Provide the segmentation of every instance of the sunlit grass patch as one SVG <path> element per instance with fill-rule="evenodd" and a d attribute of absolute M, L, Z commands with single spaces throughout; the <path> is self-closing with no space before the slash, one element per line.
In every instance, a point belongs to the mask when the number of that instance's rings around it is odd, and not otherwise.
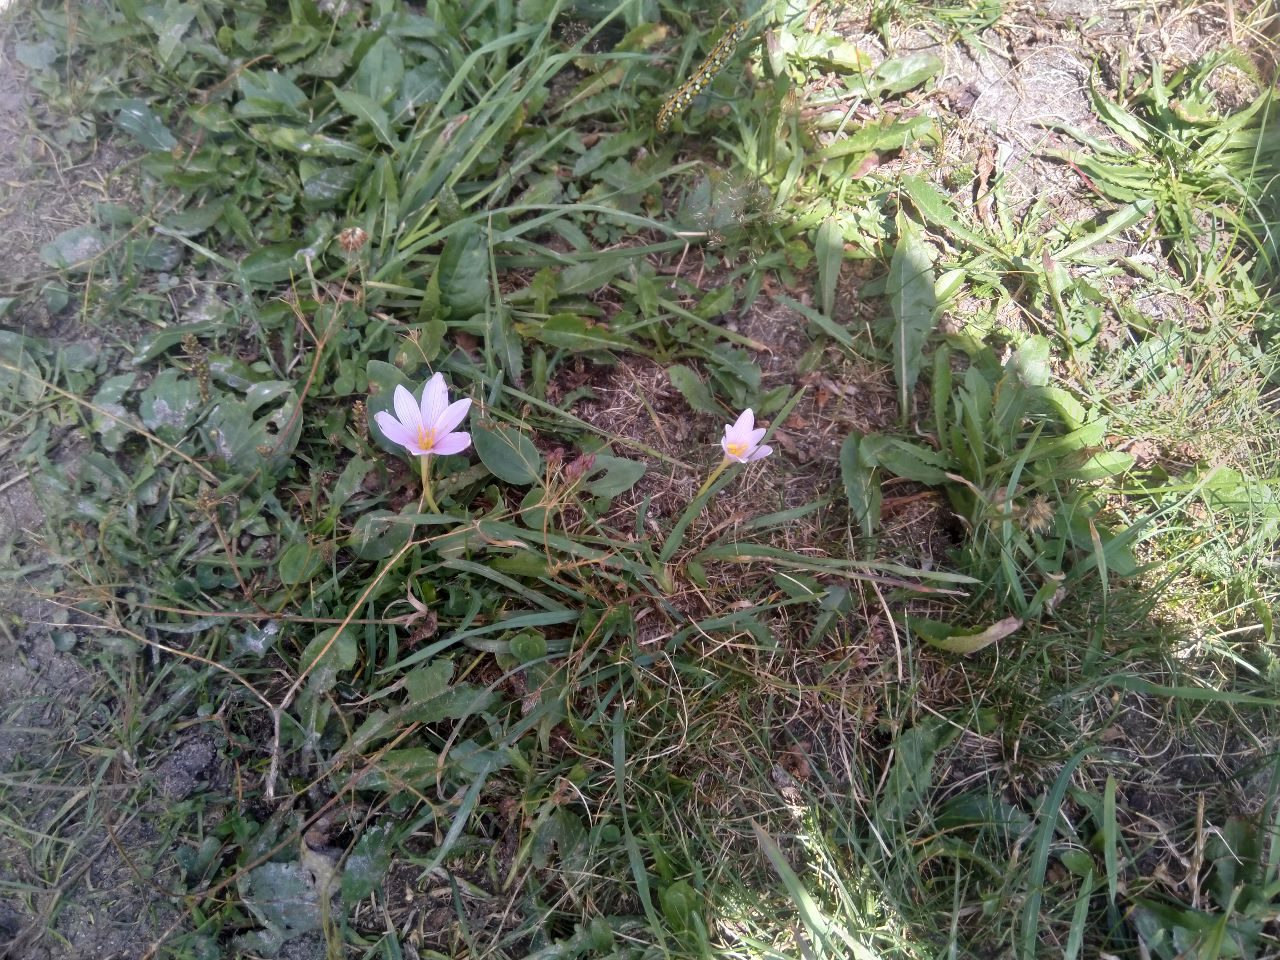
<path fill-rule="evenodd" d="M 137 956 L 709 957 L 1265 955 L 1272 948 L 1276 550 L 1273 89 L 1242 55 L 1220 52 L 1184 65 L 1097 55 L 1089 129 L 1015 131 L 1039 155 L 1016 174 L 1063 179 L 1012 185 L 1008 152 L 949 135 L 962 97 L 937 53 L 899 47 L 906 30 L 1000 50 L 1028 32 L 1022 10 L 991 3 L 758 4 L 742 9 L 652 2 L 276 5 L 32 5 L 18 14 L 20 61 L 58 123 L 51 142 L 69 158 L 128 143 L 140 182 L 136 204 L 100 203 L 38 251 L 43 266 L 0 289 L 0 440 L 47 517 L 4 547 L 16 590 L 55 601 L 51 623 L 7 619 L 4 654 L 95 670 L 82 710 L 34 715 L 29 688 L 10 716 L 60 744 L 20 743 L 0 819 L 25 874 L 0 873 L 26 945 L 93 949 L 75 929 L 85 855 L 113 849 L 111 881 L 155 907 Z M 1088 37 L 1074 20 L 1053 42 Z"/>

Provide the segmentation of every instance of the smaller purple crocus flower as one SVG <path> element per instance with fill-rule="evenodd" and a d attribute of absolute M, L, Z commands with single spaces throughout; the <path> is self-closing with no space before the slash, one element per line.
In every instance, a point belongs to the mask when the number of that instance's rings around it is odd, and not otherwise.
<path fill-rule="evenodd" d="M 772 447 L 760 443 L 767 431 L 763 428 L 754 428 L 754 414 L 752 408 L 746 408 L 733 425 L 726 425 L 721 443 L 726 459 L 741 463 L 745 463 L 762 459 L 772 453 Z"/>

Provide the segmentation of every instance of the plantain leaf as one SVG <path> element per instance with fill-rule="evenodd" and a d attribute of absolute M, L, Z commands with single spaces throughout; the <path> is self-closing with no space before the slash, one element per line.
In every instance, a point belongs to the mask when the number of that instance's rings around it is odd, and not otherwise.
<path fill-rule="evenodd" d="M 815 240 L 815 251 L 818 269 L 821 311 L 828 317 L 832 317 L 837 283 L 844 251 L 844 244 L 842 232 L 838 223 L 834 218 L 827 218 L 818 228 Z"/>
<path fill-rule="evenodd" d="M 842 444 L 840 455 L 841 472 L 851 514 L 857 522 L 864 537 L 870 538 L 874 535 L 880 519 L 881 489 L 874 475 L 874 466 L 863 457 L 862 444 L 863 436 L 855 431 Z"/>
<path fill-rule="evenodd" d="M 668 372 L 672 385 L 676 387 L 693 410 L 715 416 L 719 416 L 722 412 L 715 402 L 707 386 L 695 372 L 687 366 L 677 364 L 669 367 Z"/>
<path fill-rule="evenodd" d="M 910 422 L 912 411 L 911 396 L 923 363 L 923 349 L 926 338 L 933 328 L 936 300 L 931 252 L 920 237 L 919 229 L 909 218 L 900 214 L 898 218 L 898 240 L 891 259 L 887 290 L 894 323 L 894 369 L 898 387 L 901 421 L 904 427 Z"/>
<path fill-rule="evenodd" d="M 947 481 L 947 470 L 950 465 L 944 456 L 928 448 L 895 438 L 872 434 L 862 438 L 859 444 L 859 461 L 868 466 L 880 466 L 897 476 L 932 486 L 941 485 Z"/>
<path fill-rule="evenodd" d="M 476 452 L 484 466 L 495 476 L 504 482 L 527 486 L 537 482 L 542 478 L 543 469 L 541 455 L 528 437 L 516 429 L 486 421 L 474 424 L 471 433 Z"/>
<path fill-rule="evenodd" d="M 441 254 L 436 274 L 442 303 L 453 319 L 464 320 L 484 311 L 489 301 L 490 291 L 488 242 L 479 225 L 467 224 L 449 237 Z"/>
<path fill-rule="evenodd" d="M 637 346 L 624 337 L 611 331 L 606 327 L 588 324 L 586 320 L 574 314 L 558 312 L 540 324 L 521 324 L 517 327 L 521 335 L 547 344 L 551 346 L 574 351 L 591 351 L 624 349 L 635 350 Z"/>

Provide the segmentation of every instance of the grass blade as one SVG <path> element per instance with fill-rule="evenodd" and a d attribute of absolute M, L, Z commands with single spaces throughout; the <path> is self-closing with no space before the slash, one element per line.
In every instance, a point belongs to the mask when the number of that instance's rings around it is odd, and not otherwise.
<path fill-rule="evenodd" d="M 1021 921 L 1021 939 L 1019 955 L 1023 960 L 1036 960 L 1037 935 L 1041 922 L 1040 907 L 1042 901 L 1050 851 L 1061 806 L 1072 777 L 1076 769 L 1092 748 L 1085 748 L 1073 755 L 1063 767 L 1040 807 L 1038 828 L 1027 880 L 1027 897 L 1024 904 Z"/>

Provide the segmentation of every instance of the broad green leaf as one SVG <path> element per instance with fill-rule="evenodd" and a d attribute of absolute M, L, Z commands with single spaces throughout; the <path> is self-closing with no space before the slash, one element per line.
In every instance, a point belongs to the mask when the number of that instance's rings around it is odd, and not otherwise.
<path fill-rule="evenodd" d="M 205 232 L 222 218 L 227 201 L 223 198 L 213 198 L 202 206 L 192 206 L 166 217 L 163 223 L 165 230 L 170 234 L 182 237 L 195 237 Z"/>
<path fill-rule="evenodd" d="M 901 423 L 905 426 L 910 422 L 913 408 L 912 393 L 923 365 L 923 348 L 928 335 L 933 330 L 936 302 L 931 251 L 924 243 L 915 224 L 905 216 L 898 215 L 898 240 L 892 256 L 886 288 L 894 323 L 893 353 L 895 377 L 897 381 Z"/>
<path fill-rule="evenodd" d="M 904 822 L 918 809 L 933 788 L 933 768 L 938 750 L 955 739 L 959 731 L 939 718 L 925 717 L 917 724 L 899 734 L 895 743 L 895 756 L 877 812 L 877 817 L 890 822 Z"/>
<path fill-rule="evenodd" d="M 1011 616 L 984 628 L 968 630 L 958 629 L 948 624 L 916 617 L 908 617 L 907 622 L 917 634 L 929 645 L 949 652 L 968 655 L 976 652 L 1012 634 L 1024 624 L 1021 618 Z"/>
<path fill-rule="evenodd" d="M 722 316 L 733 308 L 736 297 L 736 292 L 733 284 L 724 284 L 707 292 L 700 300 L 693 311 L 695 315 L 704 319 L 711 319 Z"/>
<path fill-rule="evenodd" d="M 249 387 L 244 402 L 226 398 L 216 404 L 199 426 L 205 447 L 216 461 L 246 476 L 259 470 L 277 471 L 289 464 L 302 432 L 303 419 L 293 382 L 266 381 Z"/>
<path fill-rule="evenodd" d="M 558 290 L 560 295 L 568 296 L 593 292 L 608 284 L 617 276 L 633 269 L 633 263 L 630 259 L 622 257 L 602 257 L 595 259 L 584 260 L 574 264 L 563 271 L 558 277 Z"/>
<path fill-rule="evenodd" d="M 546 657 L 548 647 L 544 635 L 532 632 L 523 632 L 510 640 L 509 645 L 510 655 L 520 662 L 526 663 Z"/>
<path fill-rule="evenodd" d="M 106 239 L 98 229 L 92 226 L 79 226 L 62 232 L 50 242 L 40 248 L 41 259 L 55 269 L 81 271 L 87 269 L 88 263 L 98 257 L 106 248 Z"/>
<path fill-rule="evenodd" d="M 861 445 L 864 438 L 854 431 L 842 444 L 839 458 L 844 487 L 851 515 L 865 538 L 873 537 L 879 525 L 881 502 L 881 488 L 874 475 L 874 467 L 863 458 Z"/>
<path fill-rule="evenodd" d="M 306 268 L 303 262 L 298 258 L 298 254 L 307 248 L 308 244 L 301 240 L 294 240 L 263 247 L 248 255 L 241 261 L 240 268 L 245 280 L 253 284 L 268 285 L 286 281 L 297 275 L 305 275 Z"/>
<path fill-rule="evenodd" d="M 1070 466 L 1065 476 L 1078 481 L 1085 482 L 1103 479 L 1125 473 L 1133 466 L 1135 459 L 1133 455 L 1126 452 L 1114 451 L 1102 451 L 1093 454 L 1077 466 Z"/>
<path fill-rule="evenodd" d="M 122 402 L 125 395 L 131 388 L 137 375 L 131 374 L 121 374 L 110 377 L 103 382 L 93 398 L 93 431 L 98 434 L 105 449 L 110 452 L 117 452 L 130 432 L 129 423 L 132 419 Z"/>
<path fill-rule="evenodd" d="M 821 312 L 828 317 L 833 317 L 835 294 L 844 252 L 844 242 L 841 228 L 836 218 L 826 218 L 818 228 L 815 239 L 815 254 L 817 261 Z"/>
<path fill-rule="evenodd" d="M 602 326 L 590 324 L 584 319 L 571 313 L 559 313 L 553 315 L 541 324 L 519 324 L 518 329 L 521 335 L 547 344 L 551 346 L 574 351 L 627 350 L 637 350 L 634 343 Z"/>
<path fill-rule="evenodd" d="M 173 347 L 179 345 L 188 335 L 199 337 L 203 335 L 221 333 L 227 326 L 220 321 L 201 321 L 199 322 L 172 326 L 141 338 L 138 342 L 134 359 L 134 363 L 138 365 L 149 363 Z"/>
<path fill-rule="evenodd" d="M 682 395 L 691 408 L 696 411 L 714 416 L 720 416 L 724 413 L 715 402 L 707 386 L 691 368 L 680 364 L 670 365 L 667 372 L 672 384 Z"/>
<path fill-rule="evenodd" d="M 156 50 L 161 64 L 166 68 L 174 66 L 187 49 L 181 42 L 192 20 L 196 17 L 199 7 L 194 3 L 170 3 L 145 6 L 141 12 L 142 19 L 155 31 L 157 39 Z"/>
<path fill-rule="evenodd" d="M 488 241 L 483 230 L 475 224 L 468 224 L 459 228 L 447 240 L 440 257 L 436 275 L 442 304 L 453 319 L 464 320 L 485 311 L 490 298 L 489 255 Z"/>
<path fill-rule="evenodd" d="M 893 96 L 921 86 L 939 73 L 943 67 L 943 61 L 936 55 L 929 53 L 918 53 L 900 57 L 894 57 L 886 60 L 876 67 L 869 86 L 873 88 L 871 92 L 887 96 Z"/>
<path fill-rule="evenodd" d="M 342 109 L 372 129 L 379 141 L 386 145 L 395 148 L 398 143 L 391 130 L 391 122 L 385 110 L 369 98 L 361 94 L 334 88 L 334 95 Z"/>
<path fill-rule="evenodd" d="M 131 99 L 121 104 L 116 118 L 117 126 L 126 132 L 144 149 L 152 151 L 169 151 L 178 144 L 177 140 L 147 103 L 141 100 Z"/>
<path fill-rule="evenodd" d="M 1144 198 L 1120 208 L 1098 227 L 1056 253 L 1055 258 L 1060 261 L 1072 260 L 1095 246 L 1132 227 L 1147 217 L 1155 205 L 1155 200 L 1148 198 Z"/>
<path fill-rule="evenodd" d="M 507 305 L 500 300 L 490 312 L 486 326 L 486 342 L 502 370 L 506 374 L 507 382 L 518 388 L 522 386 L 524 378 L 524 353 L 521 338 L 518 336 Z"/>
<path fill-rule="evenodd" d="M 964 223 L 946 196 L 928 181 L 918 175 L 908 175 L 901 178 L 900 185 L 917 211 L 925 221 L 948 232 L 955 239 L 963 241 L 978 250 L 988 251 L 993 249 L 982 235 Z"/>
<path fill-rule="evenodd" d="M 152 235 L 130 237 L 125 243 L 125 253 L 126 261 L 139 269 L 157 272 L 171 272 L 181 263 L 183 247 L 172 241 Z"/>
<path fill-rule="evenodd" d="M 681 880 L 659 890 L 659 903 L 666 918 L 673 929 L 679 931 L 687 931 L 691 929 L 701 901 L 691 885 L 687 881 Z"/>
<path fill-rule="evenodd" d="M 636 147 L 645 143 L 649 137 L 649 132 L 637 130 L 606 134 L 593 146 L 582 154 L 575 163 L 572 171 L 573 177 L 580 178 L 593 172 L 606 161 L 615 157 L 629 155 Z"/>
<path fill-rule="evenodd" d="M 410 747 L 389 750 L 381 754 L 375 766 L 353 783 L 346 784 L 347 788 L 376 791 L 401 791 L 405 784 L 419 784 L 433 782 L 440 771 L 440 758 L 436 752 L 424 747 Z"/>
<path fill-rule="evenodd" d="M 379 888 L 390 865 L 395 846 L 395 824 L 389 822 L 370 827 L 364 831 L 344 862 L 341 883 L 341 892 L 344 905 L 352 906 Z"/>
<path fill-rule="evenodd" d="M 320 572 L 324 563 L 324 554 L 317 546 L 309 542 L 297 542 L 289 545 L 280 556 L 278 563 L 278 573 L 282 583 L 291 586 L 308 582 Z"/>
<path fill-rule="evenodd" d="M 50 40 L 43 40 L 33 43 L 19 41 L 13 44 L 14 55 L 16 60 L 33 71 L 42 72 L 52 67 L 59 57 L 58 47 Z"/>
<path fill-rule="evenodd" d="M 414 668 L 402 679 L 407 695 L 406 704 L 421 705 L 445 693 L 449 688 L 449 683 L 453 676 L 454 666 L 452 661 L 445 659 L 437 659 L 427 664 Z"/>
<path fill-rule="evenodd" d="M 334 484 L 329 494 L 329 509 L 334 516 L 360 488 L 373 463 L 358 456 L 354 456 L 345 466 L 342 473 Z"/>
<path fill-rule="evenodd" d="M 322 927 L 321 894 L 316 885 L 314 872 L 301 862 L 266 862 L 243 875 L 238 882 L 241 901 L 264 928 L 237 939 L 232 947 L 236 953 L 251 952 L 262 955 L 275 956 L 285 942 Z"/>
<path fill-rule="evenodd" d="M 276 70 L 257 71 L 243 68 L 236 79 L 242 96 L 232 109 L 234 116 L 245 119 L 256 119 L 270 117 L 279 117 L 302 120 L 306 118 L 302 108 L 308 99 L 306 94 L 284 74 Z"/>
<path fill-rule="evenodd" d="M 298 661 L 298 671 L 308 670 L 307 687 L 311 693 L 322 693 L 331 689 L 336 681 L 338 674 L 351 669 L 356 660 L 358 649 L 354 629 L 339 630 L 338 626 L 321 632 L 309 643 Z"/>
<path fill-rule="evenodd" d="M 1205 501 L 1213 510 L 1225 510 L 1232 515 L 1243 518 L 1280 518 L 1280 496 L 1273 482 L 1255 480 L 1237 470 L 1226 467 L 1216 467 L 1202 483 L 1201 491 Z"/>
<path fill-rule="evenodd" d="M 824 159 L 835 159 L 871 153 L 881 153 L 900 150 L 911 144 L 922 141 L 939 142 L 940 136 L 936 122 L 928 116 L 918 115 L 911 118 L 899 121 L 886 117 L 878 121 L 870 121 L 854 131 L 846 138 L 836 141 L 818 152 L 818 156 Z"/>
<path fill-rule="evenodd" d="M 584 482 L 584 489 L 595 496 L 609 498 L 617 496 L 631 489 L 645 473 L 647 468 L 642 462 L 601 454 L 597 454 L 592 472 Z"/>
<path fill-rule="evenodd" d="M 944 456 L 929 448 L 893 437 L 875 434 L 862 437 L 859 443 L 859 461 L 867 466 L 879 466 L 897 476 L 931 486 L 947 483 L 947 469 L 951 466 Z"/>
<path fill-rule="evenodd" d="M 404 76 L 404 60 L 395 43 L 384 34 L 365 52 L 352 78 L 350 86 L 354 91 L 380 106 L 388 103 L 399 93 Z"/>
<path fill-rule="evenodd" d="M 316 210 L 325 209 L 336 205 L 350 194 L 353 189 L 361 182 L 368 167 L 363 165 L 344 165 L 328 167 L 302 177 L 303 193 L 308 209 Z"/>
<path fill-rule="evenodd" d="M 375 510 L 360 514 L 347 541 L 347 545 L 360 560 L 375 561 L 385 559 L 393 555 L 407 544 L 412 534 L 412 524 L 400 518 L 399 514 L 386 510 Z"/>
<path fill-rule="evenodd" d="M 170 368 L 160 372 L 143 392 L 139 404 L 139 417 L 146 428 L 167 442 L 173 443 L 182 439 L 194 423 L 203 405 L 198 383 L 182 376 L 177 370 Z"/>
<path fill-rule="evenodd" d="M 1094 75 L 1090 80 L 1090 98 L 1100 119 L 1133 148 L 1138 149 L 1145 147 L 1151 137 L 1155 132 L 1127 110 L 1107 97 L 1101 92 L 1098 78 Z"/>
<path fill-rule="evenodd" d="M 311 134 L 302 128 L 273 125 L 256 124 L 249 127 L 249 132 L 252 137 L 279 149 L 313 158 L 324 157 L 342 160 L 359 161 L 367 159 L 367 151 L 342 139 L 321 134 Z"/>
<path fill-rule="evenodd" d="M 522 432 L 511 427 L 487 421 L 472 424 L 471 435 L 478 457 L 494 476 L 505 482 L 520 485 L 531 485 L 541 481 L 543 474 L 542 457 L 530 439 Z"/>
<path fill-rule="evenodd" d="M 451 78 L 450 67 L 444 58 L 431 58 L 417 65 L 406 73 L 401 85 L 401 91 L 389 112 L 395 117 L 413 116 L 420 108 L 438 101 L 447 88 Z"/>

